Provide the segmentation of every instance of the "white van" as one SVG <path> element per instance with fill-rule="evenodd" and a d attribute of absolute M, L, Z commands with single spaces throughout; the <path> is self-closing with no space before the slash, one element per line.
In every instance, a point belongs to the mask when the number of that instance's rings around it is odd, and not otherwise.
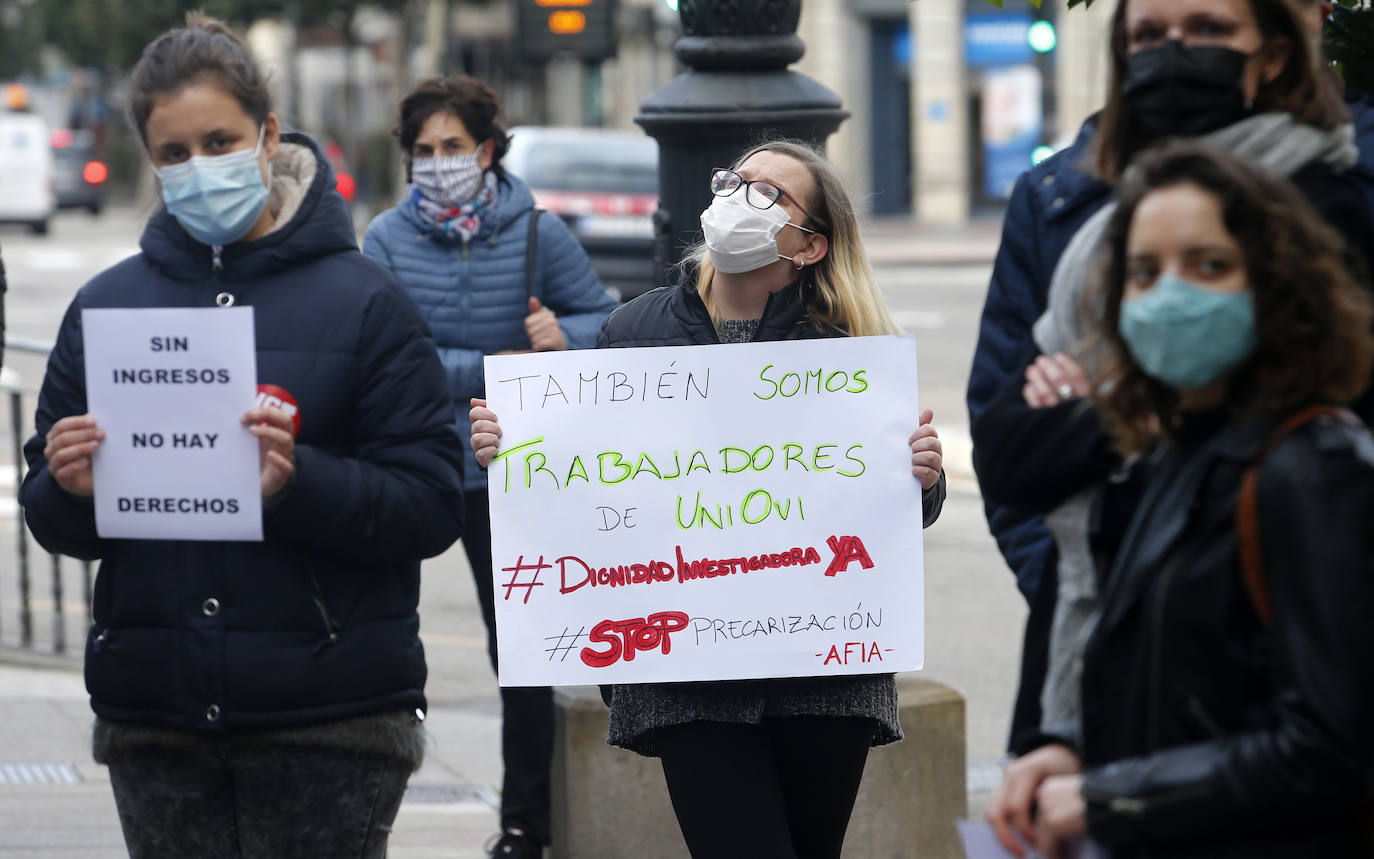
<path fill-rule="evenodd" d="M 47 232 L 49 219 L 56 210 L 54 169 L 49 132 L 46 123 L 38 114 L 0 109 L 0 221 L 27 223 L 33 232 L 43 234 Z"/>

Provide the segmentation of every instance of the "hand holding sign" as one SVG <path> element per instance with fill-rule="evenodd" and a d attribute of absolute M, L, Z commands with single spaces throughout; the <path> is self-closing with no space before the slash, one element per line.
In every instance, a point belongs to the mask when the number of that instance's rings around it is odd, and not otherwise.
<path fill-rule="evenodd" d="M 550 310 L 542 307 L 539 298 L 531 297 L 528 304 L 530 313 L 525 320 L 524 325 L 531 342 L 532 350 L 536 352 L 566 350 L 566 341 L 556 318 Z"/>
<path fill-rule="evenodd" d="M 69 493 L 84 497 L 93 496 L 93 482 L 91 458 L 105 437 L 104 431 L 99 428 L 91 414 L 62 418 L 49 429 L 43 453 L 48 462 L 50 472 L 61 487 Z"/>
<path fill-rule="evenodd" d="M 488 468 L 498 453 L 501 435 L 501 431 L 496 414 L 487 407 L 486 399 L 472 398 L 470 402 L 472 407 L 469 415 L 472 431 L 470 442 L 478 463 L 483 468 Z"/>
<path fill-rule="evenodd" d="M 242 422 L 259 441 L 261 490 L 263 498 L 271 498 L 283 489 L 294 472 L 294 432 L 293 417 L 278 407 L 259 406 L 251 409 L 243 415 Z"/>
<path fill-rule="evenodd" d="M 1053 776 L 1045 781 L 1037 792 L 1036 845 L 1045 855 L 1057 859 L 1064 857 L 1068 843 L 1086 836 L 1086 801 L 1082 792 L 1083 778 L 1081 774 Z"/>
<path fill-rule="evenodd" d="M 1019 757 L 1007 765 L 985 816 L 1001 844 L 1015 856 L 1024 856 L 1023 843 L 1035 844 L 1036 834 L 1032 808 L 1038 791 L 1051 777 L 1078 773 L 1081 768 L 1077 755 L 1064 745 L 1049 744 Z"/>
<path fill-rule="evenodd" d="M 931 488 L 938 481 L 942 465 L 942 445 L 938 438 L 938 433 L 932 423 L 933 411 L 927 408 L 919 417 L 918 426 L 909 439 L 912 456 L 912 474 L 920 480 L 923 490 Z"/>

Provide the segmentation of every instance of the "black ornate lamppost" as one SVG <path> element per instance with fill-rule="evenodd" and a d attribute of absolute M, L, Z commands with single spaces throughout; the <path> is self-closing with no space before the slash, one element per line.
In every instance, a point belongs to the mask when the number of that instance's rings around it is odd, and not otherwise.
<path fill-rule="evenodd" d="M 684 34 L 673 47 L 677 57 L 690 68 L 646 99 L 635 121 L 659 142 L 660 201 L 655 218 L 655 250 L 659 286 L 668 281 L 668 271 L 700 236 L 699 214 L 709 204 L 708 173 L 712 167 L 727 166 L 749 146 L 770 135 L 797 138 L 822 146 L 848 115 L 835 92 L 806 76 L 786 68 L 802 56 L 806 47 L 796 34 L 802 0 L 680 0 L 679 12 Z"/>

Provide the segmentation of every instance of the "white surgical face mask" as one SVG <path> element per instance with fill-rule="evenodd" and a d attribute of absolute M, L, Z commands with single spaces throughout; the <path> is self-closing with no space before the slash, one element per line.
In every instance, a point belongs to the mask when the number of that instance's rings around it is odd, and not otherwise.
<path fill-rule="evenodd" d="M 483 172 L 477 161 L 477 152 L 465 155 L 416 158 L 412 160 L 411 169 L 412 183 L 427 198 L 443 206 L 456 207 L 471 200 L 478 192 Z"/>
<path fill-rule="evenodd" d="M 768 209 L 760 210 L 746 202 L 746 189 L 742 188 L 731 195 L 714 197 L 709 207 L 700 215 L 705 241 L 711 261 L 716 270 L 728 274 L 737 274 L 756 270 L 785 257 L 778 253 L 776 238 L 783 226 L 791 225 L 807 232 L 815 232 L 790 222 L 790 215 L 781 205 L 775 204 Z"/>

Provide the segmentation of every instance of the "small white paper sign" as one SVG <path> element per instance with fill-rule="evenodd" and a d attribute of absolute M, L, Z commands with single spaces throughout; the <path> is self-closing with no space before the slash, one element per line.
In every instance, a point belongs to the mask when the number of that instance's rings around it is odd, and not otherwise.
<path fill-rule="evenodd" d="M 93 460 L 96 527 L 101 538 L 256 541 L 263 540 L 258 442 L 239 421 L 254 403 L 257 383 L 253 308 L 230 308 L 85 309 L 82 313 L 88 409 L 106 436 Z"/>
<path fill-rule="evenodd" d="M 923 663 L 922 489 L 911 473 L 908 437 L 918 424 L 915 339 L 894 336 L 705 346 L 591 350 L 485 358 L 486 392 L 503 430 L 501 454 L 488 470 L 501 683 L 505 686 L 653 682 L 879 673 L 920 669 Z"/>

